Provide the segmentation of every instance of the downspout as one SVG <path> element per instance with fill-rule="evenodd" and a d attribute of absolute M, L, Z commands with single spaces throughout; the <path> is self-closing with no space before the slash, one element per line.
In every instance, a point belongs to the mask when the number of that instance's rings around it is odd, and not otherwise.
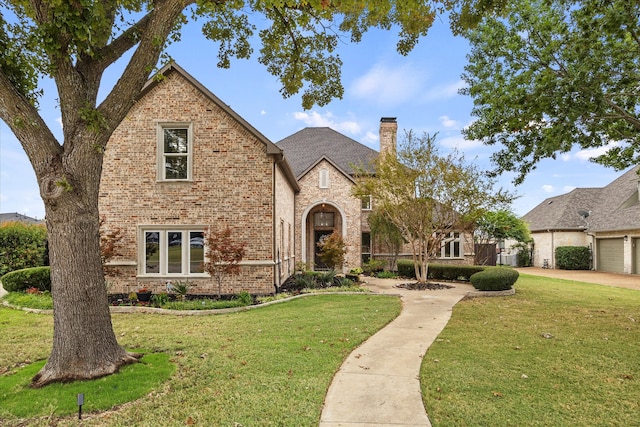
<path fill-rule="evenodd" d="M 278 293 L 280 286 L 280 278 L 278 274 L 278 260 L 276 254 L 277 248 L 277 244 L 276 240 L 277 236 L 276 227 L 276 208 L 277 204 L 276 191 L 276 185 L 277 161 L 274 156 L 272 178 L 272 252 L 274 259 L 273 270 L 274 278 L 274 283 L 275 293 Z"/>
<path fill-rule="evenodd" d="M 551 250 L 552 248 L 551 255 L 551 264 L 550 268 L 556 269 L 555 268 L 555 248 L 554 233 L 555 233 L 552 229 L 551 231 Z"/>

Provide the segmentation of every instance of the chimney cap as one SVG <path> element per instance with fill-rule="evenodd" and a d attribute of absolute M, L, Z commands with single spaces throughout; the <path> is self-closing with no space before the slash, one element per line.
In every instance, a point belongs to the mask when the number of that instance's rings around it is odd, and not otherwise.
<path fill-rule="evenodd" d="M 380 121 L 384 123 L 387 122 L 391 122 L 395 123 L 396 121 L 396 117 L 381 117 Z"/>

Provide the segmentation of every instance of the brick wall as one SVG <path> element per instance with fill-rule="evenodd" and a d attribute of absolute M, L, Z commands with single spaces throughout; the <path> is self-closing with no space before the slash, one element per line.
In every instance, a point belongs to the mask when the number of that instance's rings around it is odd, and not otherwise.
<path fill-rule="evenodd" d="M 105 228 L 121 227 L 124 231 L 123 255 L 113 260 L 116 274 L 108 279 L 112 286 L 111 292 L 131 292 L 142 286 L 151 286 L 157 291 L 163 291 L 167 280 L 185 279 L 180 277 L 140 277 L 142 249 L 141 226 L 157 226 L 232 227 L 234 238 L 247 244 L 244 265 L 241 275 L 225 280 L 223 292 L 232 293 L 244 290 L 254 293 L 273 293 L 274 275 L 274 170 L 274 158 L 266 153 L 265 144 L 238 122 L 224 109 L 179 73 L 171 72 L 137 103 L 113 135 L 106 149 L 99 204 L 100 212 L 106 219 Z M 186 182 L 157 182 L 157 145 L 159 124 L 167 122 L 191 123 L 193 136 L 193 180 Z M 193 293 L 217 293 L 217 286 L 210 277 L 188 279 L 197 286 Z M 276 214 L 291 222 L 292 196 L 283 190 L 282 206 Z"/>
<path fill-rule="evenodd" d="M 361 200 L 352 196 L 351 191 L 354 183 L 330 163 L 323 160 L 302 177 L 298 181 L 301 190 L 296 199 L 296 238 L 299 243 L 296 248 L 296 255 L 297 259 L 313 262 L 312 254 L 318 249 L 314 248 L 313 231 L 313 208 L 320 209 L 324 201 L 326 211 L 334 211 L 337 225 L 342 231 L 345 221 L 346 225 L 343 235 L 347 250 L 343 270 L 347 271 L 351 268 L 360 266 L 361 262 L 360 256 L 361 250 Z M 329 188 L 319 188 L 319 175 L 322 168 L 329 171 Z M 307 221 L 303 227 L 303 220 Z"/>

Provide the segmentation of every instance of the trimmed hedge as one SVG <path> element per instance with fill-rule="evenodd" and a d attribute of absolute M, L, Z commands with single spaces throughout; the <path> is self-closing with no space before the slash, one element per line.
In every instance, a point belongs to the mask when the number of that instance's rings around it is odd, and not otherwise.
<path fill-rule="evenodd" d="M 1 277 L 2 285 L 5 290 L 9 292 L 22 292 L 33 287 L 43 291 L 51 291 L 50 267 L 46 266 L 44 267 L 36 267 L 23 269 L 10 272 Z"/>
<path fill-rule="evenodd" d="M 555 261 L 557 269 L 570 270 L 590 270 L 590 260 L 591 254 L 588 247 L 580 246 L 562 246 L 555 249 Z"/>
<path fill-rule="evenodd" d="M 486 267 L 483 266 L 471 265 L 443 264 L 429 263 L 427 278 L 431 280 L 447 280 L 451 281 L 455 280 L 470 281 L 470 277 L 477 272 L 483 271 Z M 413 260 L 402 259 L 397 261 L 398 274 L 404 277 L 415 278 L 415 272 Z"/>
<path fill-rule="evenodd" d="M 519 277 L 519 271 L 508 268 L 495 267 L 497 268 L 487 268 L 483 271 L 475 273 L 471 277 L 471 283 L 477 290 L 484 291 L 502 291 L 511 289 Z"/>
<path fill-rule="evenodd" d="M 42 266 L 47 264 L 46 242 L 47 236 L 47 232 L 44 225 L 35 225 L 18 222 L 7 222 L 0 225 L 0 258 L 2 261 L 0 264 L 0 277 L 9 272 L 21 269 Z"/>

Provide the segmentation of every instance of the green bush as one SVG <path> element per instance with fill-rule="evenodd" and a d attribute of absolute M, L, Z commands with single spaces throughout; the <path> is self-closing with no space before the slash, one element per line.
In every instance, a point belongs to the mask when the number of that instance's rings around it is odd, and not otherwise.
<path fill-rule="evenodd" d="M 46 245 L 47 233 L 44 225 L 26 224 L 19 222 L 7 222 L 0 225 L 0 259 L 2 259 L 2 263 L 0 263 L 0 277 L 9 272 L 26 268 L 44 266 L 46 263 Z"/>
<path fill-rule="evenodd" d="M 403 277 L 415 278 L 414 264 L 412 260 L 404 259 L 399 259 L 397 262 L 397 266 L 398 274 Z"/>
<path fill-rule="evenodd" d="M 473 286 L 480 291 L 497 291 L 510 290 L 519 277 L 518 271 L 513 269 L 496 267 L 497 268 L 487 268 L 484 270 L 473 274 L 470 279 Z"/>
<path fill-rule="evenodd" d="M 30 288 L 36 288 L 42 291 L 51 291 L 50 267 L 44 266 L 46 267 L 39 267 L 27 268 L 10 272 L 1 277 L 2 284 L 4 289 L 9 292 L 23 292 Z"/>
<path fill-rule="evenodd" d="M 555 260 L 557 269 L 570 270 L 590 270 L 590 260 L 591 254 L 588 247 L 578 246 L 562 246 L 555 249 Z"/>
<path fill-rule="evenodd" d="M 428 267 L 427 278 L 430 280 L 446 280 L 451 281 L 455 280 L 470 281 L 470 277 L 477 272 L 482 271 L 486 267 L 474 265 L 442 264 L 430 263 Z M 413 260 L 402 259 L 397 261 L 398 273 L 399 275 L 404 277 L 415 278 L 415 272 Z"/>
<path fill-rule="evenodd" d="M 363 264 L 362 267 L 363 273 L 367 275 L 374 275 L 375 273 L 383 270 L 385 265 L 386 265 L 386 261 L 382 260 L 370 259 L 370 260 Z"/>

